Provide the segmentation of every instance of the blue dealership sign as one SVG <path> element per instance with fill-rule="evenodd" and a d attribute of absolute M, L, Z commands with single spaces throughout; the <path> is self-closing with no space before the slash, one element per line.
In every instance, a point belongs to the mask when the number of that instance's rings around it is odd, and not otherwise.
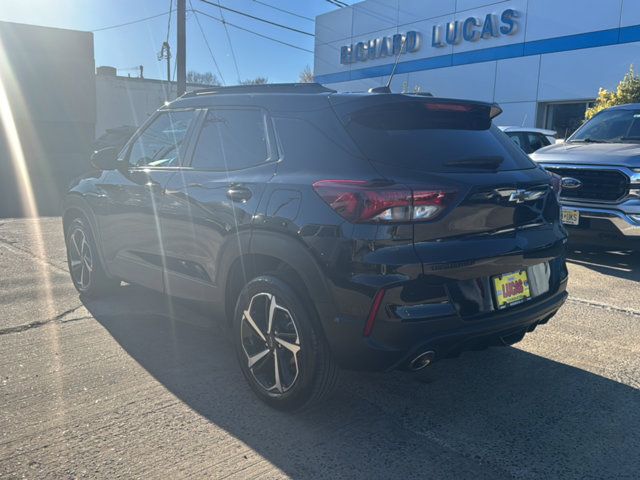
<path fill-rule="evenodd" d="M 506 9 L 501 14 L 489 13 L 482 18 L 473 16 L 469 17 L 464 20 L 456 20 L 442 24 L 437 24 L 432 27 L 431 38 L 431 47 L 440 48 L 450 45 L 456 45 L 462 42 L 476 42 L 505 35 L 514 35 L 518 30 L 519 11 L 512 9 Z M 340 50 L 340 63 L 344 65 L 387 57 L 393 57 L 403 54 L 416 52 L 422 47 L 422 34 L 417 31 L 411 30 L 404 33 L 400 33 L 358 42 L 354 44 L 342 46 Z"/>
<path fill-rule="evenodd" d="M 505 9 L 500 16 L 492 13 L 487 14 L 483 19 L 473 16 L 461 21 L 456 20 L 445 24 L 434 25 L 432 31 L 432 46 L 438 48 L 461 43 L 462 41 L 473 42 L 503 35 L 511 35 L 516 34 L 518 25 L 516 20 L 519 16 L 517 11 L 512 9 Z"/>
<path fill-rule="evenodd" d="M 396 56 L 400 53 L 415 52 L 419 50 L 421 45 L 421 36 L 419 32 L 415 31 L 409 31 L 404 34 L 398 34 L 378 38 L 363 42 L 357 42 L 356 44 L 341 47 L 340 54 L 340 64 L 347 64 L 380 58 L 391 56 Z"/>

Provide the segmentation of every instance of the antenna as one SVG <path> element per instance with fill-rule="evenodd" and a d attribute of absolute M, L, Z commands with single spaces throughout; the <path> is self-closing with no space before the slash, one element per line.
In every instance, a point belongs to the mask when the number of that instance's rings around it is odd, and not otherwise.
<path fill-rule="evenodd" d="M 521 126 L 524 127 L 528 117 L 528 114 L 525 114 L 523 119 L 522 124 Z"/>
<path fill-rule="evenodd" d="M 402 40 L 401 45 L 395 60 L 393 68 L 390 75 L 387 84 L 384 86 L 371 88 L 367 91 L 370 93 L 392 93 L 390 86 L 396 70 L 401 55 L 405 46 L 407 37 L 408 36 L 404 35 Z"/>
<path fill-rule="evenodd" d="M 394 66 L 390 75 L 386 86 L 389 90 L 390 92 L 390 86 L 393 78 L 395 74 L 396 69 L 400 59 L 402 52 L 406 45 L 407 36 L 405 35 L 404 34 L 403 39 L 400 48 L 395 61 Z"/>

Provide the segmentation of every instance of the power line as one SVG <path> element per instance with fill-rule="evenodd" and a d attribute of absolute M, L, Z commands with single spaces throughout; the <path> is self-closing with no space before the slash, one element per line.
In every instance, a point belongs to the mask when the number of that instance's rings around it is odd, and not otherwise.
<path fill-rule="evenodd" d="M 221 4 L 220 6 L 219 0 L 217 0 L 217 4 L 219 8 L 220 16 L 222 21 L 226 36 L 232 56 L 237 76 L 238 83 L 241 83 L 241 80 L 237 60 L 233 46 L 228 29 L 226 21 L 223 14 Z"/>
<path fill-rule="evenodd" d="M 347 7 L 351 6 L 350 5 L 340 0 L 325 0 L 329 3 L 332 4 L 341 8 Z"/>
<path fill-rule="evenodd" d="M 159 14 L 127 22 L 119 24 L 113 25 L 91 30 L 91 32 L 97 32 L 117 28 L 143 22 L 157 18 L 167 15 L 171 13 L 176 10 L 172 10 L 172 11 Z"/>
<path fill-rule="evenodd" d="M 311 53 L 315 53 L 311 50 L 307 49 L 280 40 L 251 30 L 234 24 L 223 20 L 207 13 L 203 12 L 199 10 L 193 10 L 196 12 L 206 17 L 210 18 L 219 22 L 224 23 L 235 28 L 255 35 L 289 47 L 297 49 L 306 52 Z"/>
<path fill-rule="evenodd" d="M 214 55 L 200 22 L 197 12 L 193 8 L 191 0 L 189 0 L 189 5 L 193 13 L 198 26 L 201 33 L 206 46 L 210 54 L 217 71 L 219 75 L 223 85 L 226 85 L 226 83 Z"/>
<path fill-rule="evenodd" d="M 308 17 L 296 13 L 270 4 L 259 0 L 252 0 L 256 3 L 266 6 L 270 8 L 290 15 L 306 20 L 313 22 L 315 22 L 316 21 L 312 18 Z"/>
<path fill-rule="evenodd" d="M 220 5 L 219 2 L 216 4 L 208 0 L 200 0 L 201 2 L 206 3 L 210 5 L 220 7 L 218 8 L 223 9 L 258 21 L 285 29 L 309 36 L 314 37 L 314 34 L 285 25 L 275 22 L 243 12 L 224 6 Z"/>

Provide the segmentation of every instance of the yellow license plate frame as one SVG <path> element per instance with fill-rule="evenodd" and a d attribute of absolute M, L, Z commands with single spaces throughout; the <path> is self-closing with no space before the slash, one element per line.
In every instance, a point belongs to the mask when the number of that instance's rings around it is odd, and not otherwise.
<path fill-rule="evenodd" d="M 497 308 L 501 309 L 517 305 L 531 299 L 531 291 L 529 283 L 527 270 L 519 270 L 517 271 L 504 274 L 493 277 L 493 284 Z"/>
<path fill-rule="evenodd" d="M 567 225 L 578 226 L 580 223 L 580 211 L 566 208 L 562 208 L 561 215 L 562 223 Z"/>

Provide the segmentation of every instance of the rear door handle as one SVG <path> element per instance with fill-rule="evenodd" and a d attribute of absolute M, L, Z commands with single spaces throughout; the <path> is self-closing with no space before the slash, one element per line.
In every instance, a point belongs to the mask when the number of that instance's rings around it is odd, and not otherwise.
<path fill-rule="evenodd" d="M 227 196 L 230 200 L 238 202 L 246 202 L 251 198 L 252 194 L 251 190 L 245 187 L 235 185 L 230 187 L 227 191 Z"/>

